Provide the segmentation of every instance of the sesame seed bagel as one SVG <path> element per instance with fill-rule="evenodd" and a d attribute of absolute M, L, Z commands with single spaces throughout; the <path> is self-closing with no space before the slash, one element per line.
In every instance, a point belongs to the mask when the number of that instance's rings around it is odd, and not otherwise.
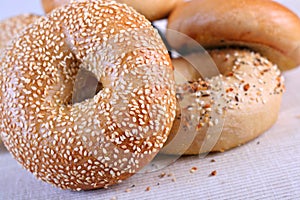
<path fill-rule="evenodd" d="M 167 143 L 174 142 L 171 146 L 167 146 L 163 149 L 163 153 L 170 154 L 198 154 L 208 152 L 222 152 L 245 143 L 257 137 L 271 127 L 277 120 L 284 88 L 283 80 L 277 67 L 259 54 L 248 50 L 226 49 L 220 50 L 212 50 L 209 53 L 216 64 L 221 74 L 220 76 L 204 79 L 195 77 L 194 68 L 185 60 L 181 58 L 173 60 L 174 69 L 181 74 L 191 73 L 190 79 L 189 83 L 184 84 L 185 80 L 175 74 L 175 78 L 177 83 L 177 99 L 183 106 L 177 108 L 177 115 Z M 179 152 L 182 147 L 185 147 L 185 152 Z M 187 140 L 192 137 L 193 140 Z M 217 81 L 220 80 L 221 84 Z"/>
<path fill-rule="evenodd" d="M 38 19 L 39 17 L 38 15 L 30 14 L 21 14 L 1 21 L 0 24 L 0 54 L 2 54 L 2 52 L 4 49 L 17 35 L 21 33 L 23 29 Z M 0 144 L 1 142 L 1 137 L 0 139 Z"/>
<path fill-rule="evenodd" d="M 288 70 L 300 65 L 300 20 L 297 15 L 285 7 L 276 2 L 268 0 L 228 0 L 225 4 L 223 0 L 194 0 L 177 7 L 172 13 L 169 18 L 168 29 L 175 30 L 185 34 L 194 39 L 207 49 L 212 49 L 221 47 L 236 46 L 247 47 L 257 52 L 259 52 L 273 63 L 277 64 L 281 70 Z M 167 37 L 170 44 L 177 49 L 184 47 L 187 41 L 174 38 L 174 34 L 167 33 Z"/>
<path fill-rule="evenodd" d="M 98 0 L 75 2 L 55 10 L 49 15 L 40 19 L 22 34 L 7 51 L 2 61 L 0 83 L 2 92 L 0 106 L 1 111 L 0 118 L 2 122 L 1 136 L 5 145 L 18 162 L 40 179 L 64 189 L 83 190 L 106 187 L 113 184 L 118 183 L 134 174 L 151 161 L 165 142 L 170 131 L 176 110 L 173 70 L 168 53 L 157 32 L 145 18 L 134 10 L 123 4 Z M 94 75 L 102 85 L 100 91 L 90 98 L 71 103 L 73 88 L 76 83 L 76 77 L 80 70 L 84 70 Z"/>
<path fill-rule="evenodd" d="M 145 0 L 141 1 L 133 0 L 116 0 L 116 2 L 128 4 L 126 5 L 131 6 L 146 17 L 148 20 L 152 21 L 164 18 L 165 17 L 174 9 L 177 4 L 183 2 L 183 0 L 169 0 L 165 1 L 157 0 Z M 72 1 L 70 0 L 42 0 L 42 4 L 45 11 L 47 13 L 58 7 L 66 4 Z M 111 0 L 106 0 L 109 1 L 113 1 Z"/>
<path fill-rule="evenodd" d="M 19 34 L 20 34 L 23 29 L 27 26 L 31 24 L 39 18 L 39 16 L 38 15 L 30 14 L 22 14 L 12 17 L 11 17 L 0 22 L 0 30 L 1 28 L 0 37 L 0 49 L 2 49 L 7 46 L 9 42 Z"/>

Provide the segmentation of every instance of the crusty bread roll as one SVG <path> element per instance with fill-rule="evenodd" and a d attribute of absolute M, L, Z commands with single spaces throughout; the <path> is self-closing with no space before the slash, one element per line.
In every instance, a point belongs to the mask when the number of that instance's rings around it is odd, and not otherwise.
<path fill-rule="evenodd" d="M 142 14 L 148 19 L 151 21 L 157 20 L 165 17 L 174 9 L 177 4 L 182 2 L 185 0 L 165 0 L 167 1 L 161 0 L 115 0 L 120 3 L 124 3 L 132 7 Z M 47 13 L 53 10 L 53 9 L 68 3 L 72 0 L 42 0 L 42 2 L 45 12 Z M 112 0 L 108 0 L 106 1 L 110 1 Z"/>
<path fill-rule="evenodd" d="M 195 68 L 188 62 L 181 58 L 173 60 L 173 64 L 177 73 L 175 73 L 177 85 L 177 98 L 181 107 L 177 105 L 177 112 L 175 121 L 165 147 L 161 152 L 168 154 L 179 154 L 192 155 L 214 151 L 224 151 L 245 143 L 255 138 L 267 130 L 276 122 L 278 115 L 284 88 L 283 79 L 277 67 L 259 54 L 246 50 L 223 49 L 221 50 L 213 50 L 209 52 L 212 58 L 222 75 L 210 78 L 203 82 L 200 76 L 196 77 Z M 203 68 L 210 67 L 205 62 Z M 173 145 L 169 145 L 171 141 Z"/>
<path fill-rule="evenodd" d="M 189 36 L 199 42 L 204 48 L 209 49 L 217 48 L 227 46 L 245 46 L 265 56 L 272 62 L 280 67 L 280 69 L 285 70 L 298 66 L 300 63 L 300 21 L 298 16 L 285 7 L 273 1 L 267 0 L 227 0 L 226 2 L 223 0 L 194 0 L 177 7 L 171 14 L 169 18 L 168 29 L 176 30 Z M 186 41 L 174 38 L 174 34 L 167 33 L 167 38 L 172 47 L 179 49 L 186 45 Z"/>

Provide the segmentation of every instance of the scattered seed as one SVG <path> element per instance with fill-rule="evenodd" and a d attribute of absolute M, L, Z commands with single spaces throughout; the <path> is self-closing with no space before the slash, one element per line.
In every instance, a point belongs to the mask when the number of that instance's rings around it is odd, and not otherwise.
<path fill-rule="evenodd" d="M 157 177 L 162 178 L 166 176 L 166 174 L 167 173 L 163 172 Z"/>
<path fill-rule="evenodd" d="M 211 172 L 210 175 L 211 176 L 216 176 L 217 175 L 217 171 L 215 170 Z"/>
<path fill-rule="evenodd" d="M 124 191 L 128 193 L 132 191 L 130 190 L 129 188 Z"/>
<path fill-rule="evenodd" d="M 197 167 L 193 167 L 190 169 L 190 173 L 193 173 L 199 169 Z"/>

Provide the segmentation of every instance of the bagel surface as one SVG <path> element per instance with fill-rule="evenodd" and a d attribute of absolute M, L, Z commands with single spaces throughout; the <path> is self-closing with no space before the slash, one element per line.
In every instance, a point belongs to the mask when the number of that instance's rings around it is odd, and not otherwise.
<path fill-rule="evenodd" d="M 40 16 L 32 14 L 23 14 L 21 15 L 15 16 L 1 21 L 0 24 L 0 54 L 2 54 L 6 46 L 7 47 L 13 39 L 17 37 L 17 35 L 21 33 L 23 29 L 37 20 Z M 0 139 L 0 143 L 2 143 L 1 138 Z"/>
<path fill-rule="evenodd" d="M 21 14 L 1 21 L 0 24 L 0 30 L 1 28 L 0 37 L 0 49 L 1 49 L 5 48 L 7 44 L 19 34 L 20 34 L 23 29 L 27 26 L 31 24 L 39 18 L 40 16 L 32 14 Z"/>

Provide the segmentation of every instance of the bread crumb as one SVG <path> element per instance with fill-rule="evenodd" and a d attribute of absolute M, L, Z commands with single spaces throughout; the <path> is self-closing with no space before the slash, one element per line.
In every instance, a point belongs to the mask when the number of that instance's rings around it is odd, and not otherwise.
<path fill-rule="evenodd" d="M 176 182 L 176 178 L 174 178 L 176 177 L 172 178 L 172 182 Z"/>
<path fill-rule="evenodd" d="M 216 162 L 216 160 L 215 159 L 211 159 L 210 163 L 211 162 Z"/>
<path fill-rule="evenodd" d="M 132 191 L 130 190 L 129 188 L 124 191 L 128 193 Z"/>
<path fill-rule="evenodd" d="M 190 173 L 193 173 L 197 171 L 199 169 L 197 167 L 193 167 L 190 169 Z"/>
<path fill-rule="evenodd" d="M 173 173 L 169 173 L 167 176 L 170 177 L 175 175 Z"/>
<path fill-rule="evenodd" d="M 250 84 L 245 84 L 244 87 L 244 91 L 248 91 L 250 87 Z"/>
<path fill-rule="evenodd" d="M 211 176 L 216 176 L 217 175 L 217 171 L 215 170 L 211 172 L 210 175 Z"/>
<path fill-rule="evenodd" d="M 117 197 L 113 197 L 109 200 L 117 200 Z"/>
<path fill-rule="evenodd" d="M 151 189 L 152 188 L 148 186 L 145 191 L 150 191 Z"/>
<path fill-rule="evenodd" d="M 157 177 L 161 178 L 165 177 L 166 173 L 164 172 L 163 172 Z"/>

